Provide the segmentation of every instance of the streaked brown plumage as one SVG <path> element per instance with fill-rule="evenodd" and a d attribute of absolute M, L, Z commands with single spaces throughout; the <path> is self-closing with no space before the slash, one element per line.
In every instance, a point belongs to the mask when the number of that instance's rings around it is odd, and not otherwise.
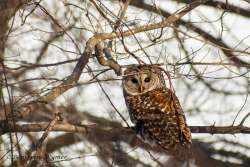
<path fill-rule="evenodd" d="M 166 88 L 160 68 L 144 65 L 142 66 L 136 66 L 129 68 L 125 71 L 125 75 L 123 81 L 124 94 L 126 102 L 130 115 L 132 121 L 135 125 L 137 131 L 141 138 L 148 142 L 157 144 L 168 150 L 179 148 L 183 146 L 189 148 L 191 144 L 191 133 L 186 123 L 185 117 L 183 111 L 181 107 L 178 99 L 175 95 L 171 90 Z M 150 80 L 147 82 L 145 81 Z"/>

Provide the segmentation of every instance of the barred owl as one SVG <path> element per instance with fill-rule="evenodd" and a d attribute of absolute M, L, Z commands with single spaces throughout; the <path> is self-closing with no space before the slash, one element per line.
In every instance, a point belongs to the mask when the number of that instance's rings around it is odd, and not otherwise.
<path fill-rule="evenodd" d="M 123 90 L 125 99 L 128 109 L 131 120 L 135 125 L 136 130 L 138 135 L 145 141 L 151 144 L 156 144 L 160 145 L 163 149 L 171 150 L 175 149 L 177 145 L 184 147 L 190 148 L 191 144 L 191 133 L 186 123 L 185 117 L 179 102 L 177 98 L 172 90 L 167 88 L 166 87 L 161 69 L 157 67 L 148 65 L 137 65 L 139 66 L 128 67 L 124 72 L 123 83 Z"/>

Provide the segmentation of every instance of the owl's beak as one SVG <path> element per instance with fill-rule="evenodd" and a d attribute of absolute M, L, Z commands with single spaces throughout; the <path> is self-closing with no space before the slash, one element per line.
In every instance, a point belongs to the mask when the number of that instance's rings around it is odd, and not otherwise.
<path fill-rule="evenodd" d="M 141 84 L 139 87 L 139 92 L 143 92 L 144 90 L 144 88 Z"/>

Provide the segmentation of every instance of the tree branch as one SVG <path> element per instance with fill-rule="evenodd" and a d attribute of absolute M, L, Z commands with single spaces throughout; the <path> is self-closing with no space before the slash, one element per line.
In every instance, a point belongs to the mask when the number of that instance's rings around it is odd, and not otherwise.
<path fill-rule="evenodd" d="M 56 123 L 49 129 L 52 131 L 57 131 L 81 133 L 85 134 L 93 130 L 101 130 L 108 133 L 134 133 L 132 129 L 134 127 L 130 128 L 124 127 L 106 128 L 108 127 L 102 128 L 102 126 L 94 125 L 76 125 L 67 123 L 59 122 L 60 123 Z M 214 126 L 189 126 L 191 130 L 192 133 L 199 133 L 220 134 L 235 134 L 239 133 L 250 134 L 250 127 L 242 126 L 241 125 L 237 126 L 216 126 L 212 125 Z M 35 123 L 25 124 L 15 124 L 15 126 L 12 126 L 14 125 L 6 122 L 8 121 L 0 121 L 0 135 L 2 135 L 9 132 L 37 132 L 46 131 L 50 123 L 50 122 Z"/>

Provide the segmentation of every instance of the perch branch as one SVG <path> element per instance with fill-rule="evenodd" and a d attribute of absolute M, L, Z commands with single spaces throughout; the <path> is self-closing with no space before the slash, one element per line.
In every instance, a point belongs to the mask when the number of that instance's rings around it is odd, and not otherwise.
<path fill-rule="evenodd" d="M 62 123 L 58 122 L 60 123 L 54 123 L 54 125 L 50 127 L 50 131 L 58 131 L 80 133 L 87 133 L 92 131 L 90 130 L 100 130 L 105 131 L 108 133 L 134 133 L 132 129 L 134 128 L 128 128 L 124 127 L 110 128 L 102 128 L 97 126 L 99 125 L 77 125 L 66 123 Z M 250 127 L 239 125 L 237 126 L 189 126 L 191 130 L 192 133 L 200 133 L 219 134 L 235 134 L 239 133 L 250 134 Z M 23 124 L 15 124 L 15 126 L 12 124 L 6 122 L 8 121 L 1 121 L 0 124 L 0 135 L 7 134 L 5 133 L 12 132 L 37 132 L 46 131 L 48 127 L 50 124 L 50 122 L 35 123 Z"/>

